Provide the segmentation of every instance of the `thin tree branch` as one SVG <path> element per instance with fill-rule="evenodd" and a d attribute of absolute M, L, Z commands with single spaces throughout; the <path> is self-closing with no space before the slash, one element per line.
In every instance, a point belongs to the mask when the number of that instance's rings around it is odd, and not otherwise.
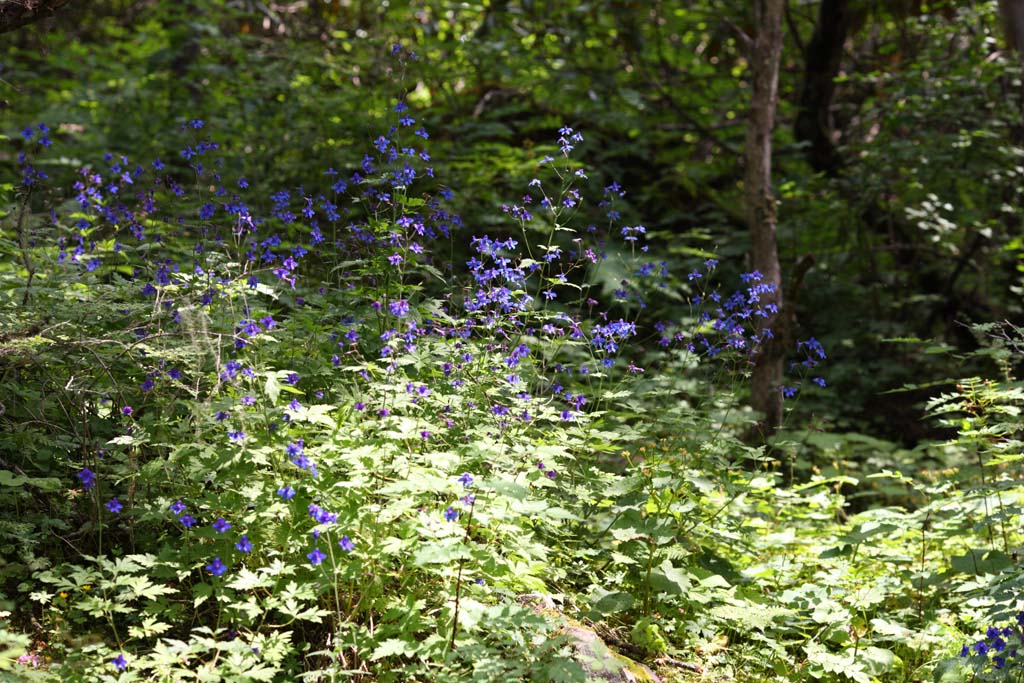
<path fill-rule="evenodd" d="M 805 45 L 801 39 L 799 30 L 792 13 L 790 1 L 787 0 L 785 4 L 785 19 L 793 39 L 801 55 L 806 56 L 806 50 Z"/>
<path fill-rule="evenodd" d="M 737 37 L 744 45 L 748 49 L 752 49 L 754 44 L 753 40 L 743 29 L 724 16 L 722 19 L 723 23 L 731 29 L 735 33 Z"/>

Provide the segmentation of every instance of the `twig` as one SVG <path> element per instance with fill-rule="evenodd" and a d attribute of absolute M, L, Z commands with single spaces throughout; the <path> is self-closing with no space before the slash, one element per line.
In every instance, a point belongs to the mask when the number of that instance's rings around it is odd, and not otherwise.
<path fill-rule="evenodd" d="M 705 671 L 703 667 L 694 663 L 686 662 L 666 656 L 654 660 L 654 664 L 671 666 L 680 669 L 694 673 L 701 674 Z"/>
<path fill-rule="evenodd" d="M 753 40 L 750 35 L 746 33 L 743 29 L 727 18 L 723 16 L 722 20 L 725 25 L 733 31 L 746 48 L 751 49 L 753 48 Z"/>
<path fill-rule="evenodd" d="M 785 17 L 787 25 L 792 35 L 794 43 L 795 43 L 800 53 L 806 58 L 806 49 L 804 44 L 800 37 L 800 33 L 792 14 L 790 1 L 785 2 Z"/>

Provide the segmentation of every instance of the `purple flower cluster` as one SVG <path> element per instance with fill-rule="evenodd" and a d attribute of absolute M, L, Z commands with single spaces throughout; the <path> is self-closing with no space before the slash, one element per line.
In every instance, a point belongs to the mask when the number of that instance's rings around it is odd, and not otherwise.
<path fill-rule="evenodd" d="M 808 374 L 812 374 L 810 382 L 822 388 L 826 387 L 826 382 L 822 377 L 815 375 L 811 372 L 818 367 L 821 361 L 827 358 L 823 347 L 817 339 L 811 337 L 806 340 L 797 342 L 797 351 L 801 359 L 790 364 L 790 372 L 795 374 L 797 380 L 792 384 L 782 387 L 783 395 L 787 398 L 793 397 L 798 393 L 803 381 Z"/>
<path fill-rule="evenodd" d="M 757 321 L 770 318 L 779 312 L 774 297 L 776 286 L 763 281 L 763 275 L 757 271 L 741 274 L 741 279 L 746 286 L 725 297 L 716 289 L 706 294 L 693 297 L 692 302 L 699 310 L 697 321 L 700 329 L 686 345 L 688 352 L 714 357 L 727 350 L 751 357 L 757 353 L 763 343 L 772 337 L 771 330 Z M 708 261 L 705 266 L 709 271 L 714 268 L 714 261 Z"/>
<path fill-rule="evenodd" d="M 96 484 L 96 478 L 94 473 L 88 468 L 84 468 L 78 472 L 77 475 L 83 486 L 86 491 L 93 489 Z"/>
<path fill-rule="evenodd" d="M 476 498 L 474 494 L 469 491 L 473 486 L 475 481 L 473 476 L 469 472 L 465 472 L 456 479 L 456 483 L 461 484 L 463 488 L 466 492 L 459 499 L 463 505 L 470 508 L 475 504 Z M 448 506 L 443 513 L 444 520 L 452 523 L 458 520 L 461 513 L 453 506 Z"/>
<path fill-rule="evenodd" d="M 187 506 L 179 499 L 172 504 L 169 508 L 172 513 L 178 517 L 178 522 L 182 524 L 186 529 L 192 527 L 197 523 L 196 519 L 186 512 Z"/>
<path fill-rule="evenodd" d="M 30 187 L 49 178 L 44 171 L 35 168 L 31 165 L 29 156 L 22 152 L 18 153 L 18 163 L 21 174 L 21 181 L 24 186 Z M 34 143 L 40 147 L 45 148 L 49 147 L 52 143 L 49 137 L 50 128 L 44 123 L 40 123 L 36 127 L 28 126 L 22 131 L 22 136 L 27 143 Z"/>
<path fill-rule="evenodd" d="M 301 469 L 309 471 L 315 477 L 319 475 L 315 464 L 305 455 L 304 448 L 304 440 L 300 439 L 287 445 L 286 452 L 292 463 Z"/>
<path fill-rule="evenodd" d="M 178 522 L 187 529 L 197 525 L 197 520 L 186 512 L 188 507 L 179 499 L 169 506 L 169 511 L 178 518 Z M 213 576 L 221 576 L 228 571 L 229 567 L 224 561 L 218 556 L 204 567 Z M 234 544 L 234 549 L 243 554 L 250 554 L 254 547 L 247 534 L 242 534 Z M 212 530 L 218 534 L 225 534 L 232 529 L 232 525 L 225 517 L 220 516 L 211 525 Z"/>
<path fill-rule="evenodd" d="M 313 530 L 312 534 L 315 541 L 319 540 L 321 533 L 319 526 L 330 526 L 336 524 L 338 520 L 338 515 L 312 502 L 308 507 L 309 516 L 317 523 L 318 527 Z M 328 557 L 318 546 L 314 546 L 311 552 L 305 555 L 313 566 L 318 566 Z M 343 535 L 338 542 L 339 547 L 347 554 L 355 550 L 355 544 L 348 535 Z"/>
<path fill-rule="evenodd" d="M 189 139 L 181 150 L 180 157 L 211 191 L 186 214 L 172 219 L 177 205 L 188 201 L 182 181 L 159 158 L 144 166 L 107 154 L 104 165 L 82 169 L 75 187 L 79 216 L 71 237 L 78 242 L 70 262 L 89 259 L 96 246 L 85 239 L 87 233 L 114 235 L 116 250 L 128 250 L 148 261 L 149 269 L 136 267 L 135 277 L 145 281 L 144 296 L 160 295 L 170 325 L 179 324 L 181 304 L 197 298 L 201 306 L 212 311 L 220 300 L 230 301 L 232 281 L 217 274 L 219 259 L 205 260 L 209 243 L 222 247 L 230 237 L 237 245 L 249 289 L 261 286 L 256 273 L 269 271 L 295 289 L 303 259 L 325 241 L 323 225 L 333 225 L 335 249 L 364 259 L 366 273 L 379 271 L 382 263 L 395 272 L 396 288 L 379 297 L 375 310 L 398 318 L 381 335 L 380 355 L 392 362 L 399 353 L 414 351 L 421 336 L 431 334 L 455 340 L 490 330 L 499 336 L 512 333 L 587 340 L 587 323 L 560 310 L 537 327 L 530 327 L 531 315 L 551 301 L 559 301 L 562 287 L 578 286 L 584 271 L 604 257 L 601 242 L 587 242 L 597 229 L 589 225 L 583 236 L 548 241 L 541 260 L 527 259 L 516 238 L 477 236 L 470 243 L 476 254 L 467 265 L 472 284 L 460 302 L 470 317 L 446 328 L 417 319 L 415 289 L 402 284 L 403 273 L 431 260 L 428 243 L 462 226 L 461 220 L 441 205 L 454 194 L 441 185 L 438 198 L 399 202 L 411 184 L 433 180 L 428 154 L 419 145 L 430 136 L 416 124 L 408 103 L 399 100 L 394 109 L 398 124 L 376 139 L 374 149 L 348 177 L 332 168 L 325 172 L 334 195 L 289 188 L 269 194 L 269 214 L 261 216 L 239 193 L 250 186 L 243 177 L 233 184 L 222 178 L 218 143 L 205 134 L 203 121 L 191 118 L 181 130 Z M 279 324 L 272 314 L 251 312 L 247 303 L 224 336 L 240 355 L 226 358 L 217 374 L 231 393 L 257 375 L 241 354 Z M 557 138 L 568 172 L 552 171 L 562 179 L 562 188 L 548 197 L 539 178 L 531 182 L 522 205 L 540 204 L 557 222 L 561 211 L 579 210 L 585 195 L 572 183 L 588 179 L 583 168 L 574 168 L 568 156 L 584 136 L 564 125 Z M 198 219 L 207 241 L 196 243 L 191 267 L 160 254 L 161 231 L 173 232 Z M 636 335 L 635 324 L 620 320 L 596 326 L 590 336 L 606 367 L 627 339 Z M 527 404 L 534 397 L 524 384 L 492 406 L 503 430 L 514 420 L 526 424 L 535 418 Z M 339 197 L 346 194 L 373 213 L 386 208 L 398 213 L 385 228 L 349 217 L 356 215 L 339 205 Z M 532 341 L 493 347 L 504 352 L 509 370 L 529 361 L 541 366 L 544 360 L 533 357 Z M 178 383 L 183 377 L 181 370 L 158 363 L 146 368 L 142 391 L 153 392 L 164 375 Z M 351 319 L 344 334 L 346 353 L 363 354 L 373 343 Z M 318 472 L 299 439 L 286 446 L 290 462 L 316 476 Z M 583 409 L 584 395 L 553 391 L 568 403 L 559 413 L 563 421 L 574 421 Z M 301 224 L 309 228 L 308 241 L 286 243 L 276 228 Z M 618 219 L 611 205 L 624 194 L 614 182 L 605 189 L 602 204 L 612 224 Z M 262 436 L 231 426 L 226 437 L 240 445 Z M 643 225 L 620 229 L 628 243 L 646 237 Z M 238 399 L 244 407 L 255 406 L 257 398 L 247 393 Z M 190 527 L 196 520 L 182 511 L 178 521 Z M 232 414 L 218 409 L 214 420 L 225 423 Z M 284 385 L 298 385 L 298 373 L 288 373 Z M 296 417 L 285 410 L 277 416 L 286 424 Z M 430 441 L 435 432 L 421 429 L 421 440 Z M 135 332 L 139 341 L 152 333 L 140 327 Z M 295 398 L 289 406 L 293 414 L 303 406 Z M 586 296 L 588 314 L 598 302 Z M 540 163 L 553 168 L 557 163 L 549 157 Z M 46 135 L 41 127 L 25 135 Z M 454 420 L 446 415 L 444 425 L 451 429 Z M 453 388 L 465 380 L 452 378 Z M 402 136 L 414 132 L 412 142 Z"/>
<path fill-rule="evenodd" d="M 125 330 L 130 339 L 159 349 L 158 331 L 173 329 L 196 310 L 222 327 L 209 335 L 224 340 L 225 352 L 208 379 L 220 407 L 206 425 L 226 432 L 232 443 L 283 446 L 289 463 L 317 478 L 319 474 L 294 423 L 304 418 L 298 398 L 277 401 L 269 389 L 261 393 L 254 379 L 269 369 L 253 351 L 274 340 L 269 331 L 293 323 L 283 314 L 249 309 L 249 300 L 272 289 L 275 309 L 316 310 L 318 302 L 301 279 L 307 256 L 326 260 L 346 255 L 338 280 L 355 292 L 329 343 L 334 368 L 355 366 L 369 357 L 406 396 L 379 399 L 366 368 L 356 378 L 373 409 L 358 401 L 354 419 L 372 423 L 374 414 L 396 424 L 414 410 L 418 417 L 442 403 L 414 447 L 428 449 L 436 442 L 458 443 L 457 421 L 488 417 L 498 429 L 557 429 L 584 420 L 591 407 L 582 387 L 615 366 L 615 359 L 639 334 L 631 312 L 646 305 L 640 290 L 668 274 L 666 263 L 634 262 L 615 286 L 615 312 L 602 310 L 589 293 L 594 267 L 607 258 L 605 239 L 621 240 L 633 257 L 646 252 L 647 228 L 622 224 L 616 201 L 625 194 L 616 182 L 606 186 L 599 207 L 609 222 L 602 228 L 569 229 L 566 222 L 586 209 L 587 194 L 574 184 L 588 176 L 568 158 L 584 136 L 566 125 L 558 129 L 557 146 L 564 159 L 545 158 L 540 164 L 562 181 L 559 190 L 532 179 L 519 203 L 502 208 L 525 231 L 548 230 L 544 245 L 529 245 L 506 235 L 472 236 L 464 288 L 456 285 L 435 311 L 421 300 L 425 287 L 416 270 L 438 273 L 429 249 L 433 240 L 450 239 L 462 220 L 443 207 L 453 192 L 441 186 L 438 198 L 409 189 L 435 179 L 423 141 L 429 137 L 404 100 L 394 105 L 395 125 L 374 140 L 372 151 L 345 173 L 331 169 L 324 174 L 331 190 L 288 188 L 248 202 L 246 179 L 223 180 L 217 142 L 202 135 L 203 121 L 193 118 L 182 129 L 191 138 L 179 154 L 191 171 L 188 184 L 157 158 L 147 168 L 108 154 L 105 168 L 83 168 L 75 186 L 78 217 L 60 243 L 60 261 L 90 271 L 102 267 L 104 243 L 142 261 L 134 273 L 139 293 L 160 320 Z M 760 323 L 777 313 L 773 288 L 757 272 L 743 275 L 744 288 L 725 298 L 714 291 L 694 300 L 702 309 L 699 333 L 689 341 L 689 350 L 712 357 L 727 349 L 749 357 L 771 333 Z M 219 549 L 204 570 L 218 578 L 255 550 L 253 541 L 222 516 L 189 538 Z M 147 349 L 132 385 L 134 392 L 185 391 L 182 372 Z M 309 502 L 313 544 L 305 559 L 316 568 L 330 557 L 318 544 L 338 527 L 338 513 Z M 466 471 L 455 480 L 463 488 L 440 515 L 451 524 L 473 517 L 475 476 Z M 279 369 L 286 393 L 321 397 L 330 384 L 305 364 L 302 375 Z M 162 234 L 204 236 L 187 258 L 159 255 Z M 438 340 L 451 348 L 427 371 L 401 357 Z M 558 340 L 586 357 L 556 362 L 542 345 Z M 169 508 L 185 530 L 201 525 L 180 499 Z M 211 192 L 184 208 L 185 188 L 194 181 Z M 800 347 L 810 361 L 824 360 L 824 352 L 813 337 Z M 225 272 L 219 252 L 235 248 L 238 271 Z M 76 474 L 86 491 L 96 487 L 96 475 L 86 467 Z M 45 126 L 25 130 L 26 138 L 48 147 Z M 24 161 L 22 175 L 26 185 L 46 178 Z M 303 504 L 316 494 L 316 479 L 302 478 Z M 704 270 L 691 273 L 690 282 L 705 283 L 716 262 L 707 261 Z M 452 393 L 490 382 L 474 401 Z M 275 491 L 283 501 L 293 501 L 297 490 L 286 483 Z M 344 534 L 336 543 L 345 554 L 356 550 L 356 542 Z M 146 422 L 126 404 L 121 423 Z M 541 475 L 555 481 L 558 472 L 537 462 Z M 123 506 L 116 497 L 104 505 L 117 515 Z M 257 398 L 267 421 L 252 420 Z M 259 280 L 270 272 L 278 279 L 271 286 Z M 280 507 L 298 513 L 298 502 Z M 643 372 L 630 363 L 628 373 Z"/>
<path fill-rule="evenodd" d="M 991 664 L 994 669 L 1001 669 L 1012 667 L 1019 669 L 1024 667 L 1024 611 L 1016 615 L 1016 626 L 1006 626 L 1002 627 L 990 626 L 986 631 L 985 636 L 973 643 L 964 644 L 959 654 L 963 657 Z"/>

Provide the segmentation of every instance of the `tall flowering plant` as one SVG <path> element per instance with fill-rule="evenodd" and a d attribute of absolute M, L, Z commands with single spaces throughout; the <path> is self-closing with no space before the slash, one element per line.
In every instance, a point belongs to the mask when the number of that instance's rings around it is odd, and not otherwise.
<path fill-rule="evenodd" d="M 26 297 L 52 303 L 72 291 L 88 302 L 103 297 L 102 324 L 70 343 L 80 364 L 99 363 L 76 408 L 92 425 L 64 455 L 84 533 L 73 547 L 79 557 L 35 575 L 45 589 L 34 593 L 56 633 L 101 618 L 103 645 L 81 650 L 53 638 L 70 675 L 93 681 L 121 672 L 172 679 L 187 670 L 215 671 L 223 680 L 260 670 L 265 680 L 316 670 L 370 670 L 382 680 L 409 680 L 442 669 L 457 678 L 481 648 L 506 662 L 520 658 L 536 673 L 560 666 L 565 654 L 556 638 L 543 648 L 525 646 L 550 629 L 531 609 L 512 606 L 507 597 L 572 581 L 567 563 L 550 557 L 544 541 L 583 521 L 601 477 L 590 455 L 616 436 L 601 429 L 612 400 L 648 371 L 637 364 L 645 338 L 702 360 L 727 356 L 743 364 L 768 333 L 751 323 L 766 312 L 759 275 L 745 274 L 742 290 L 728 297 L 700 288 L 694 326 L 644 320 L 648 292 L 663 286 L 669 266 L 648 256 L 646 227 L 624 224 L 618 205 L 625 191 L 613 181 L 589 205 L 588 172 L 573 157 L 585 136 L 569 125 L 559 128 L 518 201 L 502 207 L 509 227 L 488 234 L 464 224 L 452 207 L 458 195 L 437 178 L 426 145 L 430 135 L 408 101 L 393 101 L 389 128 L 369 141 L 361 163 L 346 169 L 325 168 L 310 184 L 253 197 L 245 175 L 232 175 L 219 144 L 198 117 L 182 122 L 179 157 L 138 162 L 118 153 L 79 169 L 70 204 L 52 210 L 33 257 L 55 275 L 44 284 L 26 282 Z M 27 196 L 47 179 L 28 152 L 20 157 L 22 185 Z M 596 285 L 611 259 L 628 275 L 604 293 Z M 39 152 L 50 146 L 49 127 L 26 128 L 23 138 Z M 690 279 L 707 282 L 716 263 L 708 260 Z M 416 57 L 399 46 L 392 55 L 403 69 Z M 464 265 L 450 260 L 458 245 L 470 251 Z M 819 344 L 808 341 L 807 358 L 824 358 Z M 494 639 L 495 627 L 515 637 Z"/>

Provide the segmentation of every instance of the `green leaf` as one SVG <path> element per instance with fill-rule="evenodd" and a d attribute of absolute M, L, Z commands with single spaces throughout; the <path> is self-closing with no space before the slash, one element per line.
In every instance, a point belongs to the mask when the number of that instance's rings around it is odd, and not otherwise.
<path fill-rule="evenodd" d="M 389 657 L 403 656 L 415 654 L 416 650 L 408 641 L 398 638 L 390 638 L 379 644 L 374 650 L 370 657 L 370 661 L 377 661 L 384 658 Z"/>
<path fill-rule="evenodd" d="M 669 560 L 665 560 L 656 571 L 651 572 L 651 587 L 658 592 L 674 595 L 678 595 L 685 594 L 691 585 L 691 578 L 689 574 L 682 570 L 674 567 Z"/>
<path fill-rule="evenodd" d="M 294 600 L 287 600 L 277 609 L 284 615 L 300 620 L 312 621 L 316 622 L 331 614 L 330 610 L 314 607 L 308 607 L 304 608 Z"/>
<path fill-rule="evenodd" d="M 153 616 L 146 616 L 141 625 L 134 625 L 129 627 L 129 636 L 136 638 L 147 638 L 155 635 L 159 635 L 170 629 L 170 625 L 159 621 Z"/>
<path fill-rule="evenodd" d="M 856 664 L 852 656 L 846 653 L 834 654 L 825 649 L 821 644 L 811 642 L 805 648 L 808 658 L 808 662 L 828 674 L 844 675 L 858 683 L 872 683 L 871 678 L 866 671 Z M 835 676 L 814 676 L 818 678 L 823 678 L 827 680 L 835 680 Z"/>
<path fill-rule="evenodd" d="M 839 540 L 844 543 L 859 544 L 871 537 L 881 534 L 887 534 L 900 528 L 895 525 L 873 521 L 868 521 L 861 525 L 857 529 L 844 534 Z"/>
<path fill-rule="evenodd" d="M 627 542 L 638 538 L 642 538 L 644 534 L 641 530 L 631 527 L 625 527 L 623 528 L 614 528 L 610 530 L 612 536 L 618 543 Z"/>
<path fill-rule="evenodd" d="M 965 683 L 969 680 L 967 670 L 963 665 L 961 659 L 955 658 L 948 658 L 939 662 L 935 669 L 933 679 L 934 683 Z"/>
<path fill-rule="evenodd" d="M 996 574 L 1013 565 L 1013 559 L 999 550 L 973 549 L 962 555 L 953 557 L 950 561 L 951 568 L 955 572 L 973 575 Z"/>
<path fill-rule="evenodd" d="M 234 579 L 226 585 L 230 588 L 241 591 L 246 591 L 258 587 L 273 586 L 273 580 L 266 576 L 263 576 L 252 571 L 243 566 L 237 573 Z"/>
<path fill-rule="evenodd" d="M 814 621 L 821 624 L 848 622 L 851 616 L 848 610 L 839 603 L 830 599 L 823 599 L 815 605 L 811 616 Z"/>
<path fill-rule="evenodd" d="M 529 489 L 515 482 L 499 479 L 491 479 L 482 484 L 482 488 L 487 489 L 516 500 L 523 500 L 529 497 L 530 493 Z"/>
<path fill-rule="evenodd" d="M 198 607 L 211 597 L 213 590 L 212 585 L 205 583 L 198 583 L 192 589 L 194 597 L 193 602 L 193 607 Z"/>
<path fill-rule="evenodd" d="M 274 680 L 279 671 L 277 667 L 264 666 L 257 668 L 247 668 L 241 675 L 243 680 L 248 679 L 256 681 L 262 681 L 268 683 Z"/>
<path fill-rule="evenodd" d="M 60 489 L 62 485 L 60 479 L 51 477 L 43 478 L 37 478 L 21 475 L 15 476 L 10 470 L 0 470 L 0 486 L 13 487 L 33 486 L 45 491 L 54 491 Z"/>
<path fill-rule="evenodd" d="M 762 604 L 745 601 L 737 601 L 731 604 L 717 605 L 711 609 L 711 614 L 717 618 L 727 623 L 730 628 L 738 630 L 755 629 L 763 630 L 769 626 L 775 618 L 795 615 L 794 611 L 781 607 Z"/>
<path fill-rule="evenodd" d="M 413 563 L 419 566 L 434 564 L 447 564 L 457 560 L 471 559 L 472 555 L 469 549 L 459 540 L 452 539 L 445 543 L 435 542 L 423 544 L 416 552 L 413 557 Z"/>
<path fill-rule="evenodd" d="M 267 373 L 266 380 L 264 387 L 264 392 L 270 401 L 272 405 L 277 403 L 281 390 L 281 386 L 277 378 L 276 373 Z"/>
<path fill-rule="evenodd" d="M 593 609 L 603 615 L 612 614 L 628 610 L 634 605 L 634 599 L 631 594 L 623 592 L 611 592 L 601 589 L 597 589 L 592 597 Z"/>
<path fill-rule="evenodd" d="M 869 674 L 873 676 L 879 676 L 892 669 L 896 663 L 897 659 L 894 653 L 887 649 L 869 646 L 860 648 L 857 650 L 857 661 L 864 665 L 864 670 Z"/>

